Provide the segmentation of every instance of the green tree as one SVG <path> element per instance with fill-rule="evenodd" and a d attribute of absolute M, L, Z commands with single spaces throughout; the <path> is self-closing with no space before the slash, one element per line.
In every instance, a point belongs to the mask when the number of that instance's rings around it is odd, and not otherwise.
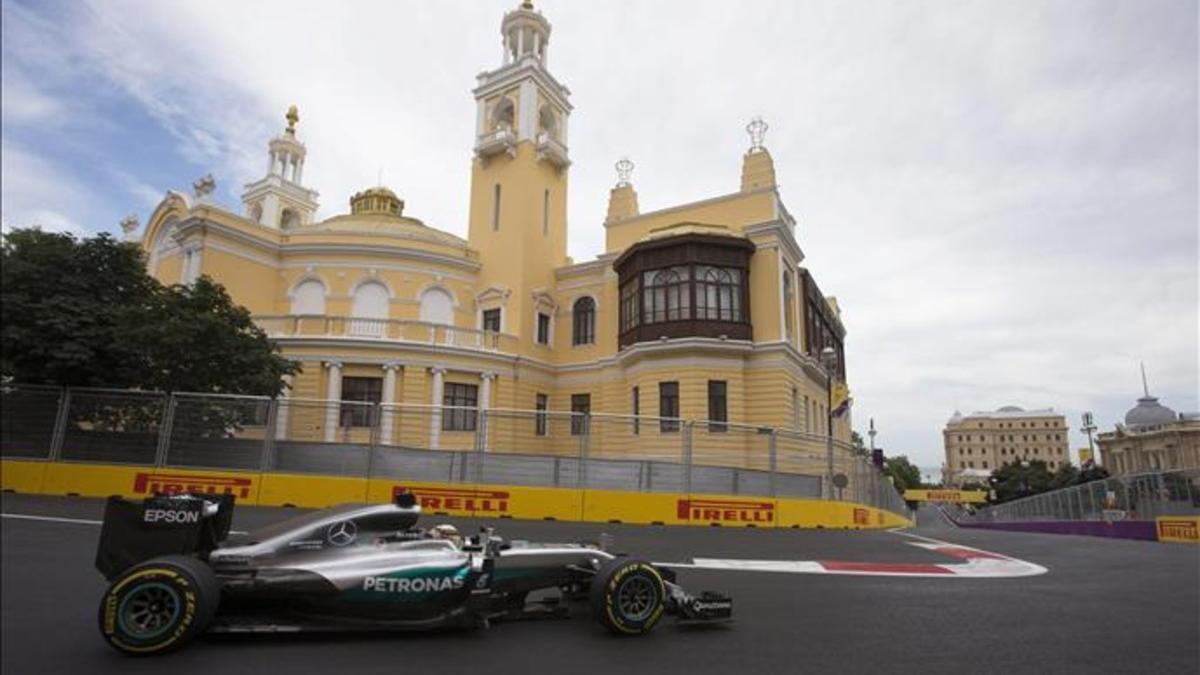
<path fill-rule="evenodd" d="M 253 324 L 246 309 L 235 305 L 221 286 L 203 277 L 191 286 L 164 286 L 146 274 L 144 258 L 138 246 L 118 242 L 106 233 L 80 240 L 69 234 L 50 233 L 35 229 L 20 229 L 4 235 L 0 247 L 0 313 L 4 314 L 0 335 L 0 372 L 19 383 L 89 386 L 273 396 L 281 391 L 283 375 L 296 373 L 299 367 L 280 356 L 262 331 Z"/>
<path fill-rule="evenodd" d="M 1007 463 L 995 469 L 989 479 L 996 493 L 996 501 L 1002 502 L 1047 491 L 1054 488 L 1054 476 L 1050 472 L 1045 461 L 1035 459 L 1031 461 Z"/>
<path fill-rule="evenodd" d="M 917 489 L 921 487 L 921 477 L 919 468 L 911 463 L 905 454 L 885 459 L 884 474 L 892 477 L 896 489 L 902 492 L 907 489 Z"/>
<path fill-rule="evenodd" d="M 852 430 L 851 435 L 852 452 L 856 455 L 861 456 L 867 456 L 871 453 L 865 445 L 861 435 L 856 431 Z"/>
<path fill-rule="evenodd" d="M 1079 482 L 1079 472 L 1073 465 L 1063 462 L 1053 474 L 1052 485 L 1053 489 L 1058 489 L 1074 485 Z"/>

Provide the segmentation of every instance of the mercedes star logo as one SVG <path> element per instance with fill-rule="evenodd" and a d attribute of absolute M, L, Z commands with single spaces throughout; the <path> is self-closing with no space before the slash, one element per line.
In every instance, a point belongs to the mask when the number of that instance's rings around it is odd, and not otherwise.
<path fill-rule="evenodd" d="M 354 542 L 357 535 L 357 528 L 354 522 L 346 520 L 337 522 L 331 525 L 327 531 L 327 539 L 329 543 L 335 546 L 345 546 Z"/>

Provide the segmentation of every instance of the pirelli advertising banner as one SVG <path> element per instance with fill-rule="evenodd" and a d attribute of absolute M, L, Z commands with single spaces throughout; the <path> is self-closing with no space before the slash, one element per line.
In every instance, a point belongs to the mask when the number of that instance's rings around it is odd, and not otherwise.
<path fill-rule="evenodd" d="M 987 499 L 987 492 L 980 490 L 955 490 L 933 489 L 928 490 L 918 489 L 905 490 L 904 497 L 906 501 L 914 501 L 948 502 L 957 503 L 985 503 Z"/>
<path fill-rule="evenodd" d="M 239 504 L 320 508 L 342 503 L 379 503 L 391 501 L 401 492 L 412 493 L 425 513 L 434 515 L 643 524 L 773 528 L 779 527 L 860 529 L 910 526 L 910 521 L 896 514 L 859 504 L 823 500 L 698 494 L 629 492 L 623 491 L 480 484 L 429 483 L 395 479 L 143 467 L 133 466 L 3 460 L 0 464 L 0 481 L 4 489 L 22 493 L 102 497 L 117 495 L 135 499 L 161 493 L 195 492 L 232 495 Z"/>
<path fill-rule="evenodd" d="M 1166 542 L 1200 544 L 1200 516 L 1161 516 L 1156 518 L 1157 537 L 1159 541 Z"/>

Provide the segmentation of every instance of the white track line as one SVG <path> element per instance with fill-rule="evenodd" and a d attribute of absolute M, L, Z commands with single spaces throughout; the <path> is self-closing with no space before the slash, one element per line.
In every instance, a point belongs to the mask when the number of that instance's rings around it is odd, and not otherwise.
<path fill-rule="evenodd" d="M 63 523 L 87 525 L 102 525 L 103 521 L 99 520 L 59 517 L 45 516 L 26 514 L 0 513 L 0 518 Z M 248 533 L 243 531 L 230 530 L 230 534 L 242 535 Z"/>
<path fill-rule="evenodd" d="M 964 561 L 955 563 L 861 563 L 857 562 L 756 560 L 694 558 L 691 563 L 654 563 L 666 567 L 737 571 L 864 576 L 941 578 L 1010 578 L 1040 575 L 1049 571 L 1046 567 L 1008 556 L 972 547 L 960 545 L 902 531 L 897 527 L 887 532 L 920 540 L 905 543 Z"/>

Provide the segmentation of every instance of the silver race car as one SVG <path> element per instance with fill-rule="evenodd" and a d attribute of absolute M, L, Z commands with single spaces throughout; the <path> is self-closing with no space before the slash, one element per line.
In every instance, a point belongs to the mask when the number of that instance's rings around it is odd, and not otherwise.
<path fill-rule="evenodd" d="M 591 543 L 554 544 L 502 539 L 487 529 L 465 538 L 450 524 L 424 529 L 417 526 L 420 509 L 411 493 L 401 493 L 392 504 L 340 506 L 301 515 L 240 537 L 229 538 L 234 497 L 195 494 L 159 495 L 140 502 L 113 497 L 108 501 L 95 565 L 111 583 L 99 606 L 99 625 L 104 639 L 117 650 L 132 655 L 160 654 L 179 648 L 203 632 L 278 632 L 346 630 L 407 630 L 443 627 L 486 627 L 499 620 L 566 617 L 571 601 L 587 601 L 600 624 L 616 634 L 637 635 L 650 631 L 666 613 L 688 623 L 726 622 L 731 619 L 732 601 L 709 591 L 693 597 L 676 584 L 673 570 L 639 559 L 610 553 Z"/>

